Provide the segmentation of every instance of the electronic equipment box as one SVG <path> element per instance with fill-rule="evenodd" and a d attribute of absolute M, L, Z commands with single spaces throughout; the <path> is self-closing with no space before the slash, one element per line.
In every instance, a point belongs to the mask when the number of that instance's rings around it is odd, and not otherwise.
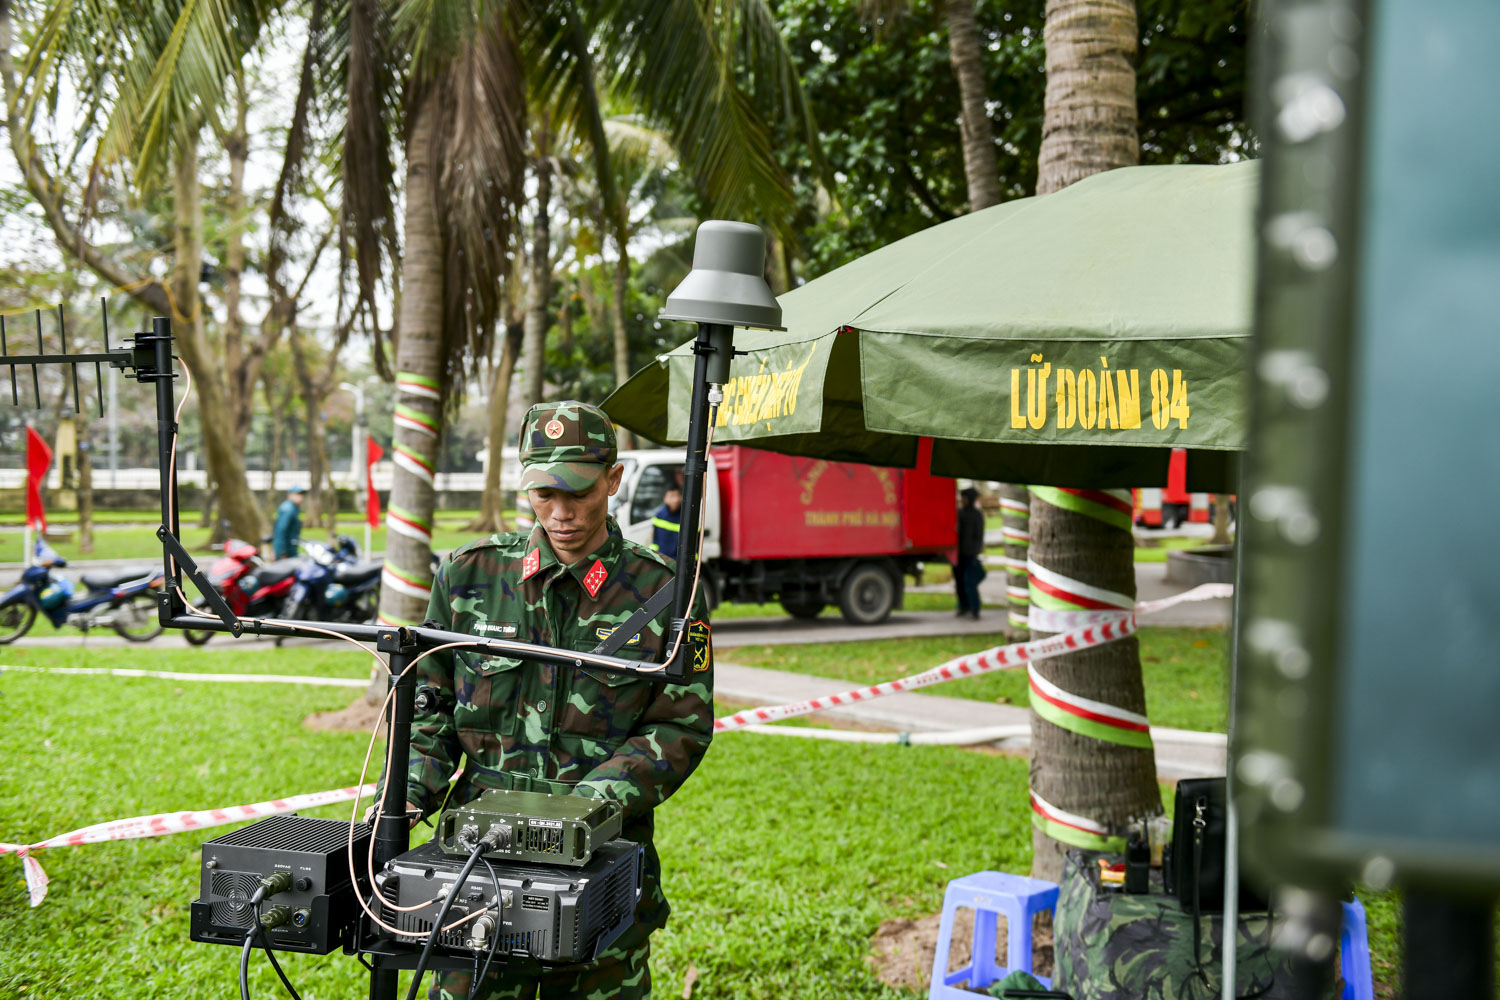
<path fill-rule="evenodd" d="M 377 892 L 385 902 L 406 908 L 429 900 L 428 905 L 408 912 L 382 906 L 384 922 L 425 939 L 448 892 L 458 893 L 443 923 L 459 925 L 437 935 L 436 952 L 481 957 L 493 949 L 497 956 L 561 963 L 590 963 L 631 925 L 642 885 L 643 849 L 631 840 L 615 840 L 595 847 L 589 862 L 579 869 L 509 862 L 496 869 L 494 879 L 483 863 L 473 869 L 462 885 L 453 885 L 468 858 L 446 853 L 435 840 L 391 860 L 375 877 Z M 477 912 L 483 915 L 463 921 Z"/>
<path fill-rule="evenodd" d="M 450 854 L 468 856 L 481 838 L 492 833 L 497 847 L 484 853 L 486 858 L 583 867 L 597 848 L 619 836 L 622 828 L 622 815 L 616 803 L 574 795 L 495 789 L 483 792 L 473 801 L 446 811 L 440 819 L 435 840 Z"/>
<path fill-rule="evenodd" d="M 241 945 L 256 916 L 249 900 L 265 879 L 273 877 L 287 887 L 267 896 L 259 907 L 267 945 L 275 949 L 327 954 L 351 939 L 359 908 L 354 892 L 369 889 L 364 869 L 371 831 L 362 823 L 354 825 L 352 842 L 359 879 L 352 882 L 348 857 L 351 825 L 348 821 L 278 814 L 204 843 L 202 848 L 201 897 L 191 904 L 190 936 L 193 941 Z"/>

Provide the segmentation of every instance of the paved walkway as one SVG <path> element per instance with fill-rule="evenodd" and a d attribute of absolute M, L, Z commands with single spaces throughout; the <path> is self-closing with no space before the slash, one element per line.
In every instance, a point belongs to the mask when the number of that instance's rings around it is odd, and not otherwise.
<path fill-rule="evenodd" d="M 1029 709 L 1021 706 L 1003 705 L 936 694 L 901 693 L 830 710 L 824 714 L 887 729 L 912 732 L 968 729 L 1029 723 Z M 840 693 L 850 688 L 850 682 L 762 668 L 742 666 L 720 659 L 715 668 L 715 692 L 717 697 L 733 702 L 754 705 L 790 703 Z M 1158 773 L 1163 780 L 1225 774 L 1226 747 L 1223 735 L 1153 727 Z M 1029 737 L 1016 737 L 993 744 L 1002 750 L 1024 754 L 1029 751 Z"/>

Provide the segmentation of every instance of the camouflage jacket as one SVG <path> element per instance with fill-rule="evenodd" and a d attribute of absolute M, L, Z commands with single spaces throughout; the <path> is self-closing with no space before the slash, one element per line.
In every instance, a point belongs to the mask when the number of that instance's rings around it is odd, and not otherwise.
<path fill-rule="evenodd" d="M 707 751 L 712 735 L 712 660 L 707 617 L 701 595 L 693 613 L 691 683 L 684 685 L 463 651 L 432 654 L 417 664 L 418 682 L 440 691 L 440 708 L 413 720 L 407 797 L 427 815 L 442 807 L 450 779 L 461 763 L 464 771 L 449 795 L 449 804 L 462 804 L 490 787 L 567 793 L 616 800 L 624 811 L 624 835 L 646 847 L 645 884 L 637 918 L 647 931 L 663 924 L 668 913 L 652 839 L 652 811 L 687 779 Z M 600 548 L 570 567 L 559 564 L 542 529 L 488 537 L 456 549 L 438 569 L 428 614 L 442 629 L 588 652 L 674 576 L 672 566 L 658 554 L 623 538 L 611 517 L 608 538 Z M 621 648 L 617 656 L 659 663 L 671 611 L 670 606 Z"/>

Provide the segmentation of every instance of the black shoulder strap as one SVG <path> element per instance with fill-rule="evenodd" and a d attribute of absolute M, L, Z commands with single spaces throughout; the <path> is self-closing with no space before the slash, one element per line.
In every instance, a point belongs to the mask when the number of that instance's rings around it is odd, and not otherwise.
<path fill-rule="evenodd" d="M 646 603 L 622 624 L 614 629 L 592 652 L 601 655 L 613 655 L 619 651 L 630 638 L 634 636 L 672 602 L 676 587 L 675 578 L 648 599 Z"/>
<path fill-rule="evenodd" d="M 1206 984 L 1210 982 L 1204 969 L 1201 951 L 1201 881 L 1202 859 L 1206 827 L 1205 813 L 1208 805 L 1208 797 L 1201 797 L 1196 800 L 1195 807 L 1196 812 L 1193 821 L 1193 865 L 1192 910 L 1195 972 Z"/>

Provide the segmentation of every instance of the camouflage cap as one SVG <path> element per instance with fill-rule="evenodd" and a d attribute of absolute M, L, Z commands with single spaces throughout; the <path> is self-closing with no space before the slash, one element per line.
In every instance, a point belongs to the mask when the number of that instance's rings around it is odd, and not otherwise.
<path fill-rule="evenodd" d="M 616 434 L 612 422 L 602 410 L 590 404 L 569 401 L 536 404 L 528 411 L 520 438 L 521 489 L 553 489 L 571 493 L 585 492 L 606 471 L 616 464 L 617 452 Z"/>

